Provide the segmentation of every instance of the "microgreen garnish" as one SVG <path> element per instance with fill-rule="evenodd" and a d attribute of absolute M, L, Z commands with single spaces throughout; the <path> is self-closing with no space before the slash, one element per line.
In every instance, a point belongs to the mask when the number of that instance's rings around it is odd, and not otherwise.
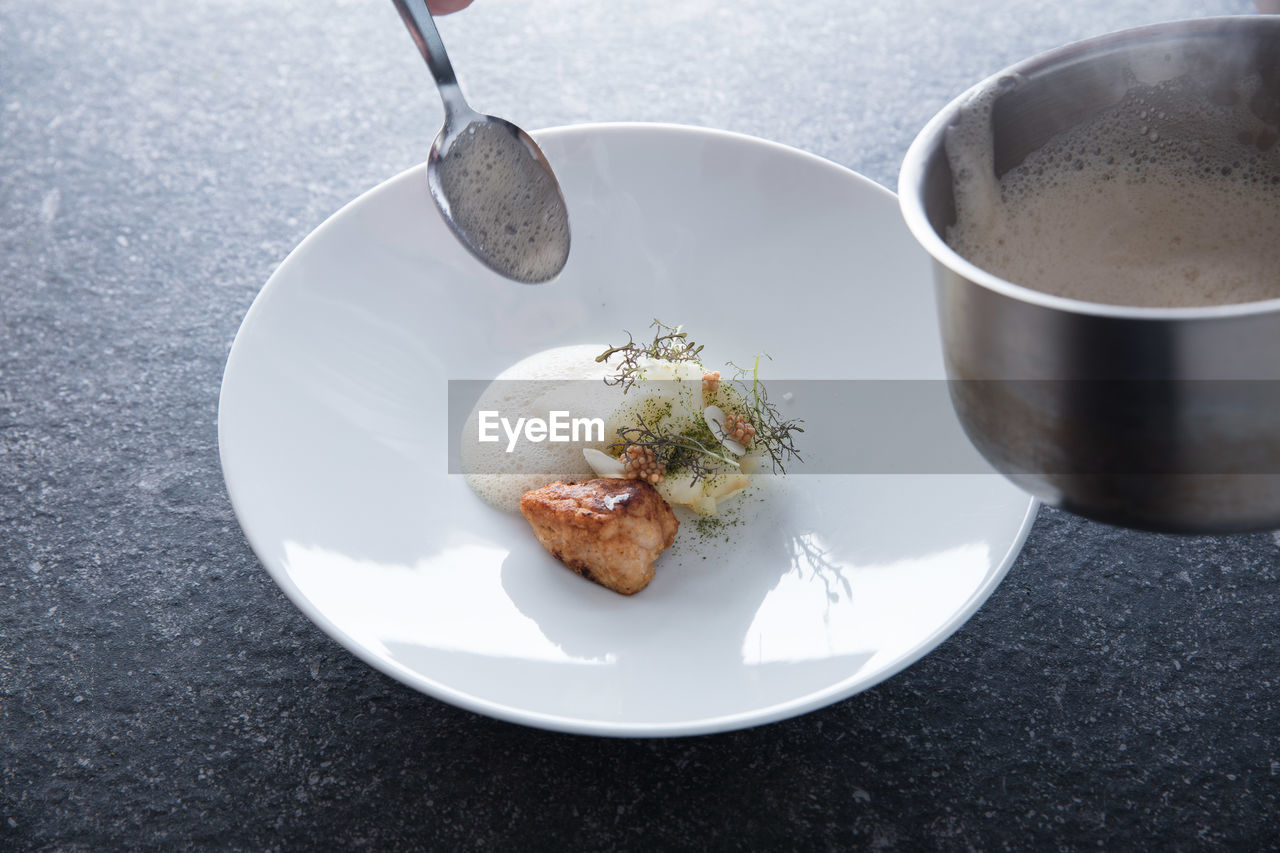
<path fill-rule="evenodd" d="M 644 368 L 642 362 L 644 358 L 672 362 L 696 362 L 703 347 L 690 341 L 681 326 L 670 327 L 655 319 L 650 327 L 657 329 L 653 341 L 646 345 L 637 344 L 631 333 L 627 332 L 628 342 L 621 346 L 611 347 L 595 358 L 597 362 L 607 363 L 614 355 L 621 355 L 621 361 L 616 374 L 605 379 L 605 384 L 620 386 L 625 394 L 642 375 Z"/>

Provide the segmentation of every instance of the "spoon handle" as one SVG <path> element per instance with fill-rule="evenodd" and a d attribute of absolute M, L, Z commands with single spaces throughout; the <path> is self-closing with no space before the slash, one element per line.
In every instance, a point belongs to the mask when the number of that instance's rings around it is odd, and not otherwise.
<path fill-rule="evenodd" d="M 459 114 L 471 111 L 464 98 L 446 51 L 425 0 L 392 0 L 410 34 L 429 67 L 442 98 L 447 120 Z"/>

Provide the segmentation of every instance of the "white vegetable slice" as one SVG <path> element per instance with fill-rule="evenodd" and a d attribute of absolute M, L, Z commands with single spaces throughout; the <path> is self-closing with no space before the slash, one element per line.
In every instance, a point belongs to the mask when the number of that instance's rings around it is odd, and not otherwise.
<path fill-rule="evenodd" d="M 710 497 L 717 498 L 724 497 L 749 487 L 752 481 L 745 475 L 738 473 L 729 473 L 716 478 L 703 488 L 704 494 Z"/>
<path fill-rule="evenodd" d="M 645 358 L 643 362 L 642 373 L 642 379 L 648 381 L 700 382 L 705 370 L 699 362 L 673 362 Z"/>
<path fill-rule="evenodd" d="M 687 506 L 691 506 L 703 493 L 701 480 L 696 484 L 691 478 L 667 478 L 657 485 L 658 491 L 669 503 Z"/>
<path fill-rule="evenodd" d="M 626 478 L 625 470 L 622 462 L 618 459 L 611 457 L 599 450 L 592 448 L 584 448 L 582 452 L 586 462 L 599 477 L 606 478 Z"/>
<path fill-rule="evenodd" d="M 744 456 L 747 451 L 745 447 L 735 440 L 725 436 L 726 430 L 724 426 L 727 414 L 717 405 L 707 405 L 703 412 L 704 419 L 713 434 L 718 437 L 723 446 L 737 456 Z"/>
<path fill-rule="evenodd" d="M 691 507 L 698 515 L 706 516 L 712 516 L 716 515 L 718 507 L 717 502 L 717 498 L 712 496 L 704 496 L 692 502 Z"/>

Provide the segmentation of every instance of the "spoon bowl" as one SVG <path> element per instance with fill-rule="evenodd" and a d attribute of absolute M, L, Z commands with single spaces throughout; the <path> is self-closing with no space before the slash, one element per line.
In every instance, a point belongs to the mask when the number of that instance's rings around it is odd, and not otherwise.
<path fill-rule="evenodd" d="M 425 0 L 392 0 L 432 72 L 445 108 L 445 122 L 430 151 L 427 168 L 429 190 L 447 225 L 473 255 L 497 273 L 521 283 L 542 283 L 557 277 L 567 261 L 570 244 L 568 214 L 560 187 L 542 151 L 524 130 L 504 119 L 476 112 L 465 102 Z"/>

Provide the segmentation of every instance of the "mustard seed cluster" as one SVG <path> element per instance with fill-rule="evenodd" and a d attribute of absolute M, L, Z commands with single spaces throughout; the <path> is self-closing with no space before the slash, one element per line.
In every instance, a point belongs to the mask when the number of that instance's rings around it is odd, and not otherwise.
<path fill-rule="evenodd" d="M 736 413 L 728 413 L 725 417 L 724 428 L 727 436 L 745 447 L 750 446 L 756 434 L 756 430 L 746 417 Z"/>
<path fill-rule="evenodd" d="M 658 459 L 652 449 L 641 445 L 629 444 L 624 450 L 622 457 L 624 471 L 628 477 L 643 480 L 653 485 L 662 482 L 665 476 L 665 465 Z"/>

